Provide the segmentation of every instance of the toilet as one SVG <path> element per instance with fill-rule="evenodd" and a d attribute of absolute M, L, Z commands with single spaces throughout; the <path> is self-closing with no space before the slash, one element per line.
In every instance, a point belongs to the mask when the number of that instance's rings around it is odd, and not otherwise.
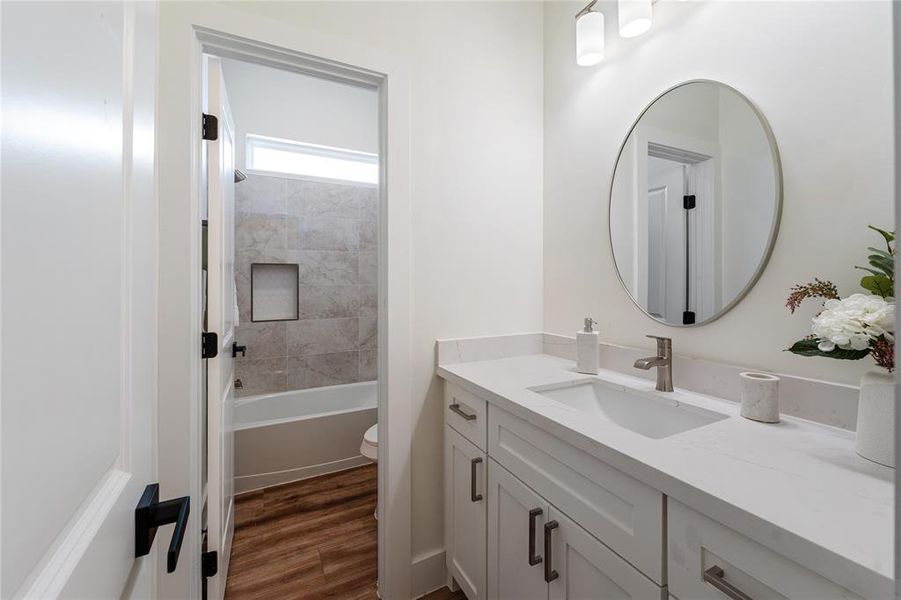
<path fill-rule="evenodd" d="M 375 462 L 378 460 L 378 423 L 370 427 L 364 434 L 360 449 L 360 453 L 365 457 Z"/>

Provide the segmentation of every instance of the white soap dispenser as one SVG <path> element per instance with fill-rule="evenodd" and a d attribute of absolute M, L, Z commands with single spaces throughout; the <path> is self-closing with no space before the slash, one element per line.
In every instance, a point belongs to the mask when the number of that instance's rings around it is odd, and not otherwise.
<path fill-rule="evenodd" d="M 593 326 L 598 323 L 588 316 L 584 321 L 584 329 L 576 333 L 577 353 L 577 363 L 576 368 L 577 372 L 594 375 L 597 375 L 599 371 L 599 333 L 593 330 Z"/>

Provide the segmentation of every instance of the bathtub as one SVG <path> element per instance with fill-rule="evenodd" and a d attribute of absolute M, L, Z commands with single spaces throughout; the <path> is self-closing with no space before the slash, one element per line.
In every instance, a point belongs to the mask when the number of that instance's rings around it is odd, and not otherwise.
<path fill-rule="evenodd" d="M 377 422 L 377 382 L 372 381 L 238 398 L 235 403 L 235 494 L 337 471 L 370 463 L 358 450 L 365 430 Z"/>

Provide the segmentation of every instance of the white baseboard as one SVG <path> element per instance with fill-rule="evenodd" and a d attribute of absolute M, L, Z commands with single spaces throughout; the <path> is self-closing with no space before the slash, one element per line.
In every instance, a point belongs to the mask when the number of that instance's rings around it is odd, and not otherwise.
<path fill-rule="evenodd" d="M 424 553 L 414 557 L 411 568 L 411 589 L 413 598 L 419 598 L 433 591 L 446 586 L 447 582 L 445 557 L 446 551 L 442 548 Z"/>
<path fill-rule="evenodd" d="M 253 491 L 267 487 L 289 483 L 309 478 L 340 471 L 373 463 L 368 459 L 359 454 L 358 456 L 321 464 L 275 472 L 249 475 L 236 477 L 234 482 L 236 495 Z"/>

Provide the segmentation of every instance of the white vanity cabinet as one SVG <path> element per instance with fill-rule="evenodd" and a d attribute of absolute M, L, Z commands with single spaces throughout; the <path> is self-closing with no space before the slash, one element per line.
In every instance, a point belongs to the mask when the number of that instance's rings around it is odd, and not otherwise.
<path fill-rule="evenodd" d="M 488 597 L 492 599 L 543 600 L 630 598 L 645 600 L 663 600 L 666 592 L 630 565 L 489 457 L 488 548 Z"/>
<path fill-rule="evenodd" d="M 449 573 L 461 588 L 469 600 L 482 600 L 486 598 L 486 584 L 487 502 L 486 498 L 487 482 L 487 457 L 484 452 L 450 426 L 445 426 L 445 520 L 446 562 Z"/>
<path fill-rule="evenodd" d="M 816 572 L 689 507 L 619 469 L 612 467 L 564 434 L 500 407 L 448 382 L 445 392 L 445 512 L 447 571 L 470 600 L 604 600 L 608 599 L 711 600 L 760 598 L 844 600 L 880 599 L 885 595 L 870 582 L 852 581 L 853 592 L 831 581 L 828 568 Z"/>

